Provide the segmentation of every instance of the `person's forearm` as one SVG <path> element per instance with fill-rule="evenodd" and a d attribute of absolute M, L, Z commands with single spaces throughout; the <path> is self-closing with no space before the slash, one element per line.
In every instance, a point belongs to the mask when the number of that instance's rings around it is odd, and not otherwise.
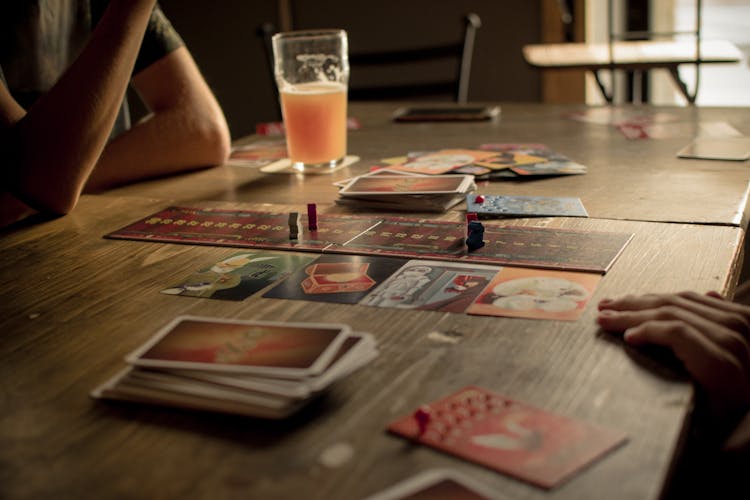
<path fill-rule="evenodd" d="M 147 118 L 116 138 L 107 145 L 86 186 L 86 191 L 96 191 L 139 179 L 170 174 L 190 169 L 220 164 L 224 162 L 229 153 L 230 145 L 230 134 L 222 111 L 186 47 L 180 47 L 150 66 L 134 77 L 133 84 L 152 112 Z"/>
<path fill-rule="evenodd" d="M 87 179 L 105 146 L 128 84 L 136 58 L 155 0 L 112 0 L 82 53 L 52 89 L 37 102 L 12 128 L 9 135 L 13 140 L 11 154 L 17 164 L 10 176 L 10 186 L 13 193 L 36 209 L 58 213 L 66 213 L 74 206 Z"/>
<path fill-rule="evenodd" d="M 205 119 L 199 119 L 190 108 L 182 108 L 151 115 L 109 143 L 106 147 L 86 186 L 86 192 L 99 191 L 135 180 L 166 175 L 193 169 L 222 164 L 225 160 L 229 149 L 228 133 L 221 113 Z"/>

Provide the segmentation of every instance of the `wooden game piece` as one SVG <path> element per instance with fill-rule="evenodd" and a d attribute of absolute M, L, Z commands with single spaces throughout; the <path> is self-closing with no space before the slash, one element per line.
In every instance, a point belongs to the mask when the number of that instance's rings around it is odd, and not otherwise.
<path fill-rule="evenodd" d="M 484 247 L 483 235 L 484 237 L 484 226 L 478 221 L 471 221 L 468 226 L 469 228 L 468 235 L 466 240 L 466 244 L 470 252 L 478 249 Z"/>
<path fill-rule="evenodd" d="M 316 204 L 312 203 L 308 203 L 307 206 L 308 224 L 308 228 L 310 231 L 314 231 L 318 229 L 317 226 L 317 211 Z"/>
<path fill-rule="evenodd" d="M 299 233 L 299 212 L 290 212 L 289 217 L 289 239 L 294 240 L 298 239 Z"/>

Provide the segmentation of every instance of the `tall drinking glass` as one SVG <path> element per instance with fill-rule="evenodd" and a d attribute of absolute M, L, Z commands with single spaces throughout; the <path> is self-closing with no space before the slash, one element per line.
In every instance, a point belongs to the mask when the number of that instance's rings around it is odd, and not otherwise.
<path fill-rule="evenodd" d="M 348 47 L 347 33 L 343 30 L 309 30 L 277 33 L 272 39 L 275 77 L 279 93 L 289 155 L 293 167 L 298 170 L 332 168 L 343 161 L 346 154 L 347 85 L 349 76 Z"/>

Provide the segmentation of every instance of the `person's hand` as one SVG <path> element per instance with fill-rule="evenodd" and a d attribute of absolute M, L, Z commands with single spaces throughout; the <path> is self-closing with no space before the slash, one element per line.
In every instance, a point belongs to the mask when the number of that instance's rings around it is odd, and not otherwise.
<path fill-rule="evenodd" d="M 669 348 L 683 363 L 686 369 L 706 392 L 712 411 L 723 417 L 735 418 L 750 410 L 750 307 L 724 300 L 720 295 L 714 292 L 704 295 L 693 292 L 675 294 L 628 296 L 616 299 L 604 299 L 599 304 L 598 324 L 607 331 L 624 332 L 624 338 L 627 343 L 635 346 L 653 344 Z"/>

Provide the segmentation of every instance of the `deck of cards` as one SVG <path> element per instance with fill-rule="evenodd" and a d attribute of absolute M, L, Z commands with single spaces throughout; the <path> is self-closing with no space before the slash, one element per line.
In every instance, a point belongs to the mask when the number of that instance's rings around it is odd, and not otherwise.
<path fill-rule="evenodd" d="M 325 390 L 333 383 L 365 365 L 377 356 L 375 341 L 371 334 L 354 332 L 347 325 L 320 323 L 292 323 L 249 321 L 190 316 L 179 316 L 161 329 L 148 342 L 126 357 L 129 367 L 92 391 L 92 397 L 130 401 L 275 419 L 286 418 Z"/>
<path fill-rule="evenodd" d="M 414 211 L 443 212 L 463 201 L 466 194 L 476 189 L 473 175 L 418 175 L 409 173 L 387 172 L 368 174 L 351 179 L 340 189 L 338 204 L 347 206 L 392 211 Z"/>

